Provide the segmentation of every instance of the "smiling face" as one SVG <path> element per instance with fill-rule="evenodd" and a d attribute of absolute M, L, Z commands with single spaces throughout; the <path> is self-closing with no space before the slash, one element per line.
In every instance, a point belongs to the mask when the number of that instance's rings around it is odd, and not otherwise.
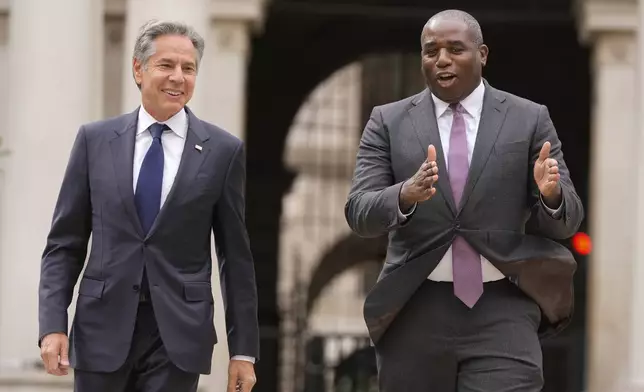
<path fill-rule="evenodd" d="M 431 19 L 424 28 L 421 36 L 422 54 L 422 68 L 428 86 L 432 93 L 442 100 L 449 103 L 455 103 L 467 97 L 480 84 L 483 66 L 487 63 L 488 47 L 482 44 L 477 44 L 472 32 L 464 21 L 452 18 L 442 18 Z"/>
<path fill-rule="evenodd" d="M 148 59 L 146 64 L 142 64 L 139 60 L 134 59 L 133 64 L 134 77 L 136 82 L 141 87 L 142 103 L 147 112 L 158 121 L 165 121 L 184 108 L 193 95 L 197 73 L 197 51 L 192 42 L 188 37 L 177 35 L 164 35 L 154 39 L 154 45 L 155 53 Z"/>

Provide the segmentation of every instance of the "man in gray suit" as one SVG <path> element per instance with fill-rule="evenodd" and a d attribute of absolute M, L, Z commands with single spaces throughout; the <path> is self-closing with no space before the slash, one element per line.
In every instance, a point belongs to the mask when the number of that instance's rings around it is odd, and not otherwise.
<path fill-rule="evenodd" d="M 141 106 L 131 113 L 103 121 L 84 125 L 79 130 L 64 177 L 42 261 L 39 294 L 40 347 L 47 372 L 56 375 L 68 374 L 68 366 L 74 368 L 75 392 L 185 392 L 196 391 L 200 374 L 210 374 L 213 347 L 217 341 L 213 323 L 212 267 L 210 233 L 214 231 L 226 312 L 227 335 L 230 353 L 228 392 L 239 391 L 249 392 L 255 382 L 253 363 L 258 357 L 259 339 L 254 268 L 245 225 L 245 156 L 242 142 L 222 129 L 200 120 L 186 106 L 193 94 L 198 68 L 204 49 L 204 41 L 190 26 L 167 21 L 151 21 L 142 27 L 136 41 L 133 58 L 133 76 L 141 92 Z M 68 341 L 67 310 L 71 301 L 74 286 L 83 268 L 90 234 L 92 238 L 91 251 L 80 283 L 75 315 Z"/>
<path fill-rule="evenodd" d="M 576 266 L 572 253 L 552 239 L 565 239 L 575 233 L 583 218 L 583 208 L 566 169 L 560 142 L 546 107 L 493 88 L 481 76 L 489 54 L 478 23 L 469 13 L 450 9 L 433 16 L 424 27 L 421 38 L 422 68 L 429 88 L 417 95 L 374 108 L 361 138 L 352 188 L 346 205 L 346 219 L 352 229 L 361 236 L 374 237 L 388 234 L 389 244 L 383 270 L 365 302 L 364 316 L 377 354 L 380 391 L 537 392 L 543 387 L 542 358 L 539 338 L 557 332 L 568 323 L 572 314 L 572 279 Z"/>

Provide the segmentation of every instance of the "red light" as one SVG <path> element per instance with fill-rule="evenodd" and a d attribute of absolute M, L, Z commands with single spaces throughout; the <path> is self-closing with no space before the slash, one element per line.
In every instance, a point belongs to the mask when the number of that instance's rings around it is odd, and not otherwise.
<path fill-rule="evenodd" d="M 579 232 L 572 237 L 572 247 L 574 251 L 581 255 L 587 255 L 591 252 L 592 248 L 592 242 L 590 237 L 587 233 Z"/>

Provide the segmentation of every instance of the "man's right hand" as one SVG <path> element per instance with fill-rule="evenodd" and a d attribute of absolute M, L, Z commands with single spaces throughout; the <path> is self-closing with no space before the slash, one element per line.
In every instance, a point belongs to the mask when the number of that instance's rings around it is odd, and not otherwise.
<path fill-rule="evenodd" d="M 403 183 L 399 198 L 400 208 L 402 212 L 409 211 L 416 203 L 425 201 L 430 199 L 437 192 L 433 185 L 438 179 L 438 167 L 436 161 L 436 151 L 434 145 L 429 145 L 427 159 L 421 166 L 417 172 L 409 179 Z"/>
<path fill-rule="evenodd" d="M 69 365 L 68 353 L 69 349 L 69 341 L 67 335 L 63 333 L 52 333 L 44 337 L 41 342 L 41 357 L 47 373 L 57 376 L 68 375 Z"/>

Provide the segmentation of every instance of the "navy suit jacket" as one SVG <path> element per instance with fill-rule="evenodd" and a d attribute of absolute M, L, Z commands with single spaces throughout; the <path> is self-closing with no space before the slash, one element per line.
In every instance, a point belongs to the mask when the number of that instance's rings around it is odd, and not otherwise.
<path fill-rule="evenodd" d="M 214 232 L 224 301 L 230 354 L 259 358 L 259 340 L 255 272 L 245 224 L 245 156 L 243 142 L 219 128 L 199 119 L 186 107 L 189 122 L 186 143 L 174 184 L 149 233 L 143 233 L 134 204 L 133 179 L 133 159 L 138 110 L 115 118 L 84 125 L 79 130 L 63 180 L 42 260 L 39 290 L 39 311 L 40 339 L 51 332 L 68 332 L 67 311 L 72 299 L 73 289 L 85 263 L 90 235 L 92 240 L 86 267 L 80 282 L 76 311 L 70 334 L 70 358 L 72 367 L 89 371 L 111 372 L 123 365 L 130 348 L 139 302 L 139 291 L 144 265 L 149 279 L 151 297 L 161 337 L 170 359 L 180 368 L 188 372 L 210 374 L 212 352 L 217 340 L 213 322 L 214 309 L 211 282 L 212 265 L 210 236 Z"/>

